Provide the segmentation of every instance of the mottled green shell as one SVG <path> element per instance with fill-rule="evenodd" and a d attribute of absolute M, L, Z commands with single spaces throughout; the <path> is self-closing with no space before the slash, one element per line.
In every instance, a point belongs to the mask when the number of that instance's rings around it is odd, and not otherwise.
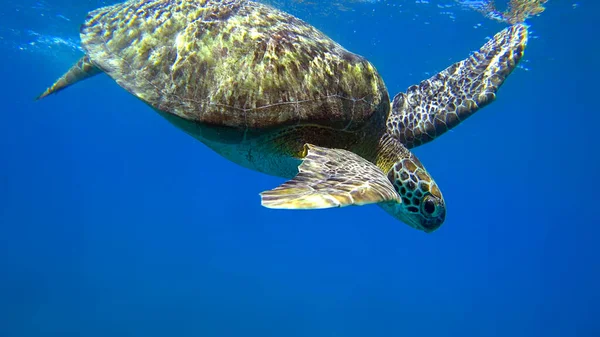
<path fill-rule="evenodd" d="M 190 120 L 212 125 L 260 129 L 302 123 L 316 124 L 349 130 L 359 129 L 375 112 L 386 113 L 389 109 L 389 98 L 384 83 L 373 66 L 362 57 L 349 52 L 316 29 L 297 18 L 266 5 L 244 0 L 137 0 L 98 9 L 90 13 L 81 29 L 82 45 L 93 63 L 114 79 L 124 88 L 157 109 Z"/>

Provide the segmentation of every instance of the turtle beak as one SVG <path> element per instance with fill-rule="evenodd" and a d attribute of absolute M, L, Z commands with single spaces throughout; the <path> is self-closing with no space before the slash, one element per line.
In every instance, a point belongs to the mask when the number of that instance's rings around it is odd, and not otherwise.
<path fill-rule="evenodd" d="M 431 232 L 426 227 L 422 225 L 420 217 L 418 215 L 407 213 L 404 209 L 402 204 L 396 203 L 387 203 L 385 204 L 379 204 L 383 209 L 395 218 L 415 229 L 427 232 Z"/>
<path fill-rule="evenodd" d="M 408 217 L 409 221 L 405 221 L 408 225 L 416 229 L 421 230 L 427 233 L 429 233 L 435 230 L 438 227 L 432 228 L 428 226 L 424 226 L 420 220 L 415 217 Z"/>
<path fill-rule="evenodd" d="M 418 230 L 424 231 L 426 233 L 431 233 L 437 230 L 441 226 L 445 219 L 445 210 L 443 210 L 443 213 L 433 218 L 426 218 L 421 215 L 417 214 L 412 214 L 400 213 L 398 217 L 399 219 L 408 225 Z"/>
<path fill-rule="evenodd" d="M 410 213 L 406 211 L 401 203 L 380 203 L 378 205 L 395 218 L 415 229 L 420 230 L 426 233 L 430 233 L 438 229 L 444 221 L 445 215 L 445 210 L 440 214 L 436 217 L 427 219 L 422 215 L 417 213 Z"/>

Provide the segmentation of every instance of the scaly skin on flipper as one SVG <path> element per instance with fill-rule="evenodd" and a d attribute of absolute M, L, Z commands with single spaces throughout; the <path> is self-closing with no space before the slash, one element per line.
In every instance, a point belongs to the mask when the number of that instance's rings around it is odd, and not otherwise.
<path fill-rule="evenodd" d="M 36 99 L 37 100 L 41 99 L 51 94 L 56 93 L 75 83 L 83 80 L 98 74 L 102 72 L 101 70 L 92 64 L 88 56 L 86 55 L 79 60 L 76 64 L 71 67 L 71 69 L 60 78 L 50 87 L 46 91 L 39 95 Z"/>
<path fill-rule="evenodd" d="M 341 149 L 332 149 L 306 144 L 305 149 L 306 153 L 295 177 L 274 189 L 261 193 L 262 205 L 269 208 L 304 209 L 315 209 L 369 204 L 383 202 L 401 202 L 391 183 L 383 172 L 375 165 L 352 152 Z"/>
<path fill-rule="evenodd" d="M 417 158 L 397 140 L 387 136 L 382 138 L 376 165 L 352 152 L 341 149 L 333 149 L 306 144 L 302 162 L 298 169 L 299 173 L 295 177 L 276 188 L 261 193 L 262 206 L 278 209 L 314 209 L 372 204 L 376 203 L 393 216 L 414 228 L 428 232 L 436 230 L 445 220 L 445 203 L 439 189 L 434 181 Z"/>
<path fill-rule="evenodd" d="M 269 6 L 245 0 L 137 0 L 98 9 L 90 13 L 81 29 L 82 46 L 95 64 L 127 90 L 155 108 L 196 122 L 242 129 L 276 127 L 308 122 L 340 129 L 355 130 L 363 127 L 376 110 L 386 114 L 389 109 L 388 96 L 383 81 L 371 64 L 362 57 L 349 52 L 316 29 L 301 20 Z"/>
<path fill-rule="evenodd" d="M 507 77 L 514 69 L 523 55 L 527 40 L 527 27 L 521 23 L 507 28 L 498 33 L 479 50 L 468 58 L 453 65 L 429 79 L 408 88 L 407 92 L 396 95 L 392 104 L 392 112 L 388 119 L 388 130 L 409 148 L 416 147 L 432 140 L 454 127 L 495 99 L 495 94 Z"/>

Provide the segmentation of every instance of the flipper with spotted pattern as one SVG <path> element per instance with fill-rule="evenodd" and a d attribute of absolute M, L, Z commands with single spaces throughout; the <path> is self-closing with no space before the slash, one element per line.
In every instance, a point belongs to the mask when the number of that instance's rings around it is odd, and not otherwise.
<path fill-rule="evenodd" d="M 432 77 L 408 88 L 407 92 L 396 94 L 392 104 L 392 112 L 387 122 L 388 131 L 393 134 L 409 149 L 431 141 L 455 126 L 495 99 L 497 91 L 509 75 L 516 67 L 523 55 L 528 36 L 527 26 L 523 24 L 516 24 L 505 29 L 498 33 L 479 50 L 466 59 L 456 63 Z"/>
<path fill-rule="evenodd" d="M 306 144 L 304 158 L 297 175 L 277 188 L 261 193 L 262 205 L 269 208 L 282 209 L 316 209 L 370 204 L 384 202 L 392 202 L 401 203 L 400 197 L 387 177 L 377 166 L 354 153 L 343 149 L 333 149 Z"/>

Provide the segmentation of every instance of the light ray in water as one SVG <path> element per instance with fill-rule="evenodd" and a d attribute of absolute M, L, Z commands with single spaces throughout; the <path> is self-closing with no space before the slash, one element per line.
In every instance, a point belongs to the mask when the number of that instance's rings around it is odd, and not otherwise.
<path fill-rule="evenodd" d="M 545 9 L 544 4 L 548 2 L 548 0 L 510 0 L 507 9 L 504 11 L 499 11 L 494 0 L 456 0 L 461 6 L 473 9 L 483 14 L 487 17 L 496 20 L 506 22 L 510 24 L 521 23 L 530 17 L 542 13 Z"/>

